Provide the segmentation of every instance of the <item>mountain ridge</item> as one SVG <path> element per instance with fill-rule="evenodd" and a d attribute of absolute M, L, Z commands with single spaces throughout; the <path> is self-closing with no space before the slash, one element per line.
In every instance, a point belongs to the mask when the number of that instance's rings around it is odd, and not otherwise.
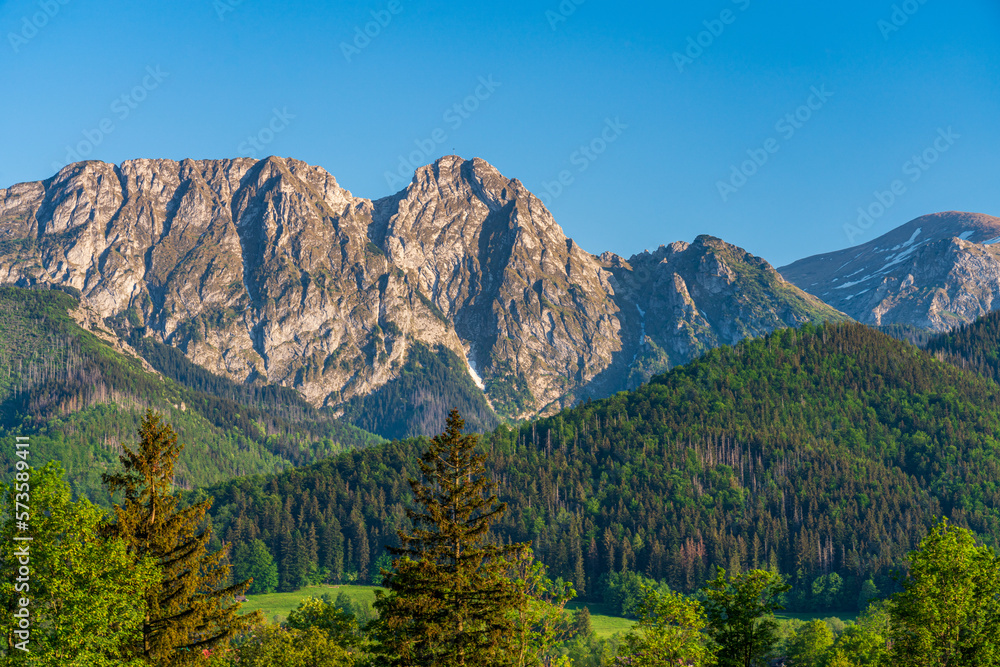
<path fill-rule="evenodd" d="M 918 217 L 864 244 L 841 250 L 807 257 L 780 268 L 779 272 L 791 282 L 860 322 L 876 326 L 897 324 L 912 325 L 938 333 L 969 322 L 1000 305 L 1000 244 L 1000 218 L 983 214 L 949 211 Z"/>
<path fill-rule="evenodd" d="M 446 348 L 461 359 L 499 417 L 514 419 L 547 414 L 585 398 L 609 395 L 713 347 L 782 327 L 847 317 L 789 284 L 766 262 L 722 241 L 703 237 L 624 258 L 612 254 L 592 255 L 568 238 L 542 202 L 517 179 L 508 179 L 485 160 L 446 156 L 417 170 L 406 189 L 377 201 L 354 196 L 326 171 L 297 160 L 272 156 L 261 160 L 128 160 L 117 166 L 95 161 L 70 164 L 50 179 L 0 190 L 0 283 L 53 284 L 76 288 L 99 315 L 182 350 L 193 363 L 240 383 L 276 383 L 297 389 L 312 405 L 337 407 L 369 395 L 401 375 L 414 344 Z"/>

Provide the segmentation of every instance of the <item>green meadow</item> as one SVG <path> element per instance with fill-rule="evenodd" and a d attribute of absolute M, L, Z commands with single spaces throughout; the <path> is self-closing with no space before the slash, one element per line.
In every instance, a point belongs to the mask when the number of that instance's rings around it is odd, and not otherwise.
<path fill-rule="evenodd" d="M 332 599 L 343 593 L 356 602 L 371 604 L 374 600 L 376 587 L 359 585 L 318 585 L 303 588 L 293 592 L 262 594 L 249 596 L 247 601 L 242 604 L 241 613 L 245 614 L 260 610 L 268 621 L 283 622 L 290 611 L 296 608 L 302 599 L 310 597 L 320 597 L 327 593 Z M 566 609 L 572 611 L 585 606 L 590 608 L 592 626 L 599 639 L 607 638 L 619 632 L 626 632 L 635 624 L 633 620 L 615 616 L 606 613 L 605 605 L 588 603 L 569 603 Z"/>

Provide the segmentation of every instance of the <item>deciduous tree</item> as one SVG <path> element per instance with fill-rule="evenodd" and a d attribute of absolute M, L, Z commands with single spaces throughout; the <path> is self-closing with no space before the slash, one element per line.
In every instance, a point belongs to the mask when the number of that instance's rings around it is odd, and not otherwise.
<path fill-rule="evenodd" d="M 948 524 L 947 519 L 941 519 L 921 542 L 919 547 L 908 555 L 909 571 L 903 584 L 904 590 L 893 597 L 890 613 L 892 621 L 893 658 L 900 663 L 917 667 L 950 667 L 959 665 L 1000 666 L 1000 561 L 988 547 L 978 545 L 972 531 Z"/>
<path fill-rule="evenodd" d="M 825 622 L 817 618 L 802 625 L 796 632 L 789 646 L 789 656 L 796 667 L 824 667 L 834 641 L 833 633 Z"/>
<path fill-rule="evenodd" d="M 664 665 L 688 665 L 694 667 L 706 667 L 717 663 L 710 646 L 711 641 L 705 632 L 708 627 L 708 618 L 701 603 L 675 592 L 658 588 L 647 587 L 645 597 L 637 610 L 639 617 L 638 627 L 627 635 L 625 644 L 619 648 L 619 655 L 627 659 L 622 663 L 642 667 L 658 667 Z"/>
<path fill-rule="evenodd" d="M 853 624 L 847 626 L 837 639 L 830 654 L 827 667 L 881 667 L 891 665 L 889 647 L 887 640 L 888 622 L 888 611 L 880 607 L 870 606 L 868 610 Z"/>
<path fill-rule="evenodd" d="M 255 539 L 254 541 L 238 544 L 234 554 L 233 576 L 235 581 L 252 580 L 247 593 L 253 594 L 270 593 L 276 590 L 278 583 L 278 569 L 270 552 L 262 541 Z"/>
<path fill-rule="evenodd" d="M 709 620 L 710 633 L 719 646 L 717 653 L 718 663 L 721 667 L 754 667 L 766 665 L 776 640 L 777 625 L 774 619 L 773 611 L 784 609 L 779 599 L 790 587 L 783 583 L 781 576 L 773 572 L 757 569 L 747 571 L 727 580 L 725 569 L 717 568 L 717 577 L 702 589 L 706 599 L 705 605 Z"/>
<path fill-rule="evenodd" d="M 84 499 L 74 503 L 60 464 L 51 462 L 32 472 L 21 490 L 31 497 L 22 499 L 32 509 L 25 521 L 30 530 L 17 530 L 14 500 L 18 493 L 12 486 L 1 509 L 6 518 L 0 530 L 3 553 L 0 586 L 0 611 L 6 647 L 5 665 L 26 664 L 49 667 L 109 667 L 121 665 L 136 667 L 146 663 L 130 654 L 130 647 L 140 635 L 145 612 L 144 591 L 160 578 L 155 561 L 128 553 L 126 542 L 117 539 L 101 540 L 96 533 L 104 517 L 102 511 Z M 22 639 L 12 634 L 19 619 L 12 616 L 22 598 L 28 601 L 27 609 L 30 636 L 22 651 L 14 646 Z M 28 576 L 18 576 L 21 564 L 27 567 Z M 14 536 L 31 537 L 30 541 L 14 542 Z M 27 555 L 20 555 L 15 547 L 27 547 Z"/>

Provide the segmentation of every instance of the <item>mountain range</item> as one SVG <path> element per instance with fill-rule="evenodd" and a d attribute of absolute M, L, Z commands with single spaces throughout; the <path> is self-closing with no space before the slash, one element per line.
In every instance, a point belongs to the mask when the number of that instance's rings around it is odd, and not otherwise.
<path fill-rule="evenodd" d="M 405 515 L 407 484 L 427 435 L 438 431 L 446 410 L 456 405 L 482 437 L 494 479 L 511 509 L 497 528 L 505 540 L 530 540 L 539 559 L 585 594 L 599 594 L 612 573 L 643 572 L 684 591 L 696 588 L 719 565 L 734 571 L 766 565 L 787 575 L 795 587 L 788 604 L 801 611 L 848 610 L 894 588 L 893 572 L 935 519 L 944 514 L 996 546 L 1000 528 L 996 432 L 1000 421 L 1000 310 L 991 312 L 998 285 L 993 242 L 1000 239 L 1000 219 L 955 212 L 924 216 L 861 246 L 801 260 L 777 271 L 764 260 L 712 236 L 701 236 L 628 257 L 588 254 L 566 236 L 539 200 L 484 161 L 447 157 L 416 171 L 412 184 L 391 198 L 356 199 L 323 170 L 289 159 L 73 164 L 48 180 L 0 189 L 0 373 L 0 435 L 29 434 L 36 460 L 61 459 L 75 493 L 106 503 L 100 483 L 148 407 L 164 414 L 186 444 L 174 481 L 194 498 L 216 496 L 212 517 L 220 538 L 237 544 L 260 538 L 274 556 L 286 591 L 314 581 L 374 581 L 378 559 Z M 925 351 L 864 326 L 922 330 Z M 0 453 L 0 466 L 13 470 L 13 455 Z"/>
<path fill-rule="evenodd" d="M 186 161 L 132 160 L 116 165 L 93 161 L 70 164 L 50 179 L 0 189 L 0 282 L 23 286 L 55 285 L 79 290 L 86 305 L 130 337 L 148 338 L 180 350 L 195 364 L 238 383 L 273 384 L 294 388 L 311 404 L 354 414 L 364 412 L 366 398 L 414 372 L 413 353 L 420 348 L 443 355 L 445 367 L 464 369 L 479 391 L 477 411 L 511 420 L 551 413 L 582 399 L 607 396 L 718 346 L 809 322 L 846 320 L 846 316 L 786 281 L 767 262 L 721 240 L 704 235 L 625 258 L 611 253 L 589 254 L 567 237 L 543 204 L 516 179 L 506 178 L 485 161 L 448 156 L 417 170 L 410 185 L 393 196 L 373 201 L 353 196 L 323 169 L 287 158 Z M 412 384 L 404 400 L 418 403 L 420 383 Z"/>
<path fill-rule="evenodd" d="M 395 195 L 375 200 L 355 197 L 323 169 L 288 158 L 216 160 L 131 160 L 118 165 L 92 161 L 69 164 L 50 179 L 0 189 L 0 283 L 28 286 L 48 285 L 79 291 L 86 309 L 139 349 L 165 343 L 206 371 L 243 385 L 291 387 L 313 407 L 326 408 L 364 429 L 392 437 L 435 432 L 449 407 L 459 405 L 475 428 L 490 429 L 499 421 L 550 415 L 567 406 L 632 388 L 715 347 L 807 323 L 854 320 L 876 326 L 901 325 L 938 333 L 992 311 L 1000 285 L 1000 218 L 954 211 L 923 216 L 865 244 L 800 260 L 776 271 L 768 262 L 720 239 L 703 235 L 624 258 L 612 253 L 590 254 L 565 235 L 543 203 L 516 179 L 509 179 L 484 160 L 447 156 L 417 170 L 410 184 Z"/>

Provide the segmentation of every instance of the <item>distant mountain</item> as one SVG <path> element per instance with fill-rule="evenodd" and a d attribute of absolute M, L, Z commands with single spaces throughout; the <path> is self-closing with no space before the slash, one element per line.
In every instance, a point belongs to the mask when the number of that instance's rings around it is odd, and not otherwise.
<path fill-rule="evenodd" d="M 498 526 L 504 540 L 528 540 L 553 574 L 575 582 L 578 591 L 594 594 L 608 573 L 629 570 L 665 579 L 673 588 L 692 592 L 721 566 L 733 571 L 773 566 L 796 586 L 789 601 L 797 611 L 856 610 L 864 582 L 870 579 L 883 594 L 891 591 L 907 550 L 914 549 L 938 515 L 974 529 L 991 547 L 1000 544 L 1000 458 L 995 439 L 1000 427 L 1000 386 L 937 360 L 932 355 L 857 323 L 782 331 L 716 349 L 633 390 L 571 408 L 513 429 L 502 426 L 485 436 L 482 449 L 509 511 Z M 427 443 L 410 440 L 370 447 L 281 474 L 231 481 L 198 493 L 214 495 L 213 522 L 221 539 L 236 543 L 263 538 L 279 562 L 283 588 L 294 588 L 313 562 L 334 580 L 369 577 L 385 543 L 394 545 L 408 496 L 407 478 L 418 474 L 417 455 Z"/>
<path fill-rule="evenodd" d="M 607 396 L 718 345 L 804 323 L 846 317 L 784 281 L 766 262 L 717 239 L 703 237 L 625 259 L 612 254 L 593 256 L 568 239 L 543 204 L 516 179 L 508 179 L 483 160 L 448 156 L 417 170 L 411 184 L 396 195 L 375 201 L 353 196 L 324 170 L 287 158 L 188 161 L 132 160 L 118 166 L 99 162 L 72 163 L 51 179 L 0 189 L 0 282 L 22 285 L 53 284 L 77 288 L 89 306 L 120 328 L 181 350 L 189 360 L 212 372 L 243 384 L 273 383 L 296 389 L 314 406 L 331 406 L 354 418 L 377 391 L 393 383 L 377 409 L 394 433 L 434 432 L 452 397 L 462 396 L 478 426 L 487 427 L 498 418 L 519 418 L 551 413 L 583 398 Z M 445 350 L 459 362 L 442 362 L 449 372 L 417 379 L 425 365 L 412 363 L 416 350 Z M 407 423 L 409 406 L 421 400 L 427 408 Z M 478 398 L 469 394 L 468 380 L 477 385 Z M 455 367 L 468 377 L 459 382 Z"/>
<path fill-rule="evenodd" d="M 135 350 L 108 330 L 97 313 L 81 306 L 75 296 L 57 291 L 0 287 L 0 437 L 29 436 L 33 466 L 55 459 L 62 461 L 74 491 L 103 503 L 109 499 L 100 482 L 100 474 L 116 464 L 123 445 L 134 445 L 140 417 L 148 407 L 160 412 L 176 429 L 186 446 L 177 464 L 175 481 L 182 489 L 211 484 L 240 475 L 275 472 L 295 464 L 302 464 L 352 448 L 378 443 L 382 439 L 343 423 L 309 405 L 294 391 L 278 387 L 246 387 L 212 375 L 188 361 L 179 351 L 147 339 L 139 340 L 148 363 Z M 8 475 L 17 461 L 13 448 L 1 448 L 0 473 Z"/>
<path fill-rule="evenodd" d="M 1000 306 L 1000 235 L 1000 218 L 975 213 L 945 212 L 917 218 L 867 243 L 835 252 L 808 257 L 778 269 L 786 279 L 860 322 L 872 325 L 910 325 L 933 331 L 943 331 L 968 322 Z"/>

